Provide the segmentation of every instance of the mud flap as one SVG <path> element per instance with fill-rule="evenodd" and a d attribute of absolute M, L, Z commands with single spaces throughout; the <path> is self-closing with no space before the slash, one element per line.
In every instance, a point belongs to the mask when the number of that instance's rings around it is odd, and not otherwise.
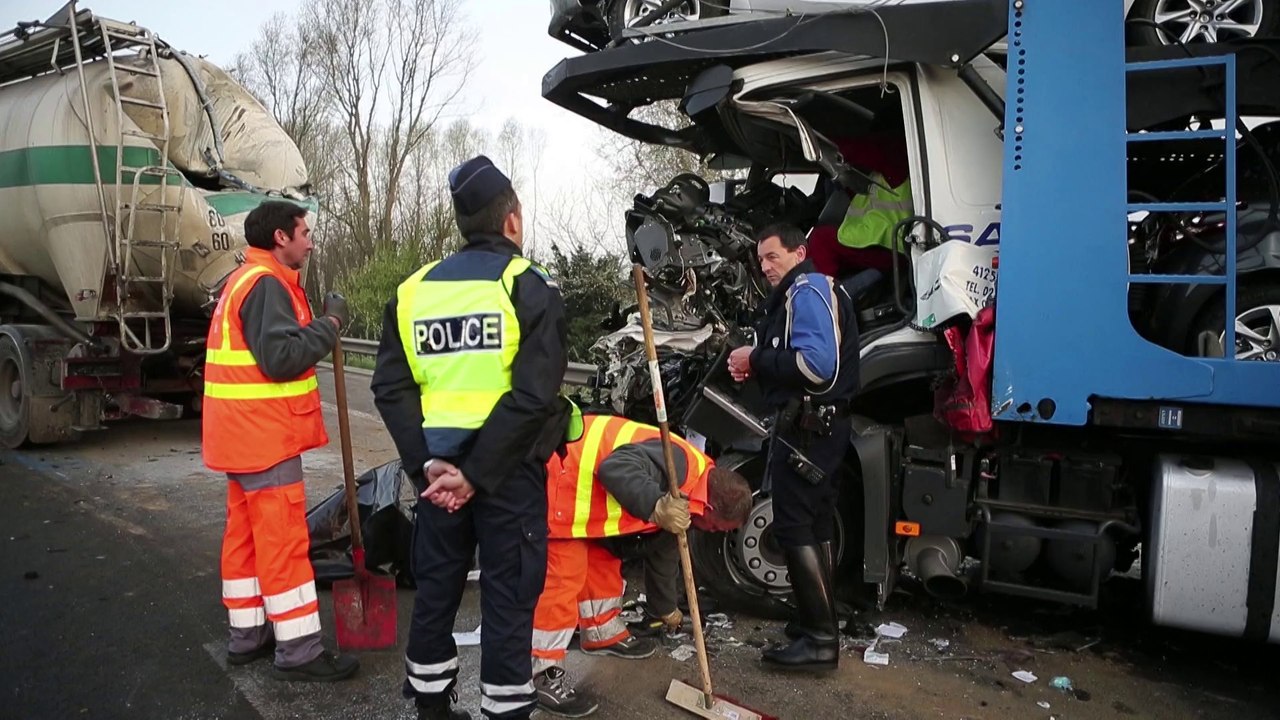
<path fill-rule="evenodd" d="M 864 500 L 864 538 L 863 581 L 877 586 L 877 605 L 882 609 L 896 583 L 899 552 L 898 541 L 893 532 L 896 501 L 896 440 L 894 429 L 888 426 L 872 426 L 856 432 L 850 440 L 860 462 Z"/>

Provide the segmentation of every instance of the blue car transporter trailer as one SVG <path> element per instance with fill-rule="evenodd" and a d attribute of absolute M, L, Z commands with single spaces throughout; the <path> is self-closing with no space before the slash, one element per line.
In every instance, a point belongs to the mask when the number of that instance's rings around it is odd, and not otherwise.
<path fill-rule="evenodd" d="M 1280 604 L 1277 599 L 1280 535 L 1280 481 L 1277 476 L 1275 433 L 1280 424 L 1280 363 L 1235 360 L 1235 323 L 1226 321 L 1221 343 L 1225 358 L 1187 357 L 1140 338 L 1130 321 L 1128 295 L 1133 284 L 1211 283 L 1224 289 L 1225 318 L 1237 317 L 1236 188 L 1237 54 L 1196 54 L 1172 60 L 1126 63 L 1122 4 L 1105 0 L 1012 0 L 1010 4 L 1000 261 L 992 410 L 1003 431 L 1037 437 L 1042 447 L 1072 433 L 1084 444 L 1105 435 L 1125 458 L 1121 473 L 1142 467 L 1147 476 L 1129 479 L 1139 497 L 1143 571 L 1153 620 L 1157 623 L 1280 642 Z M 1217 275 L 1140 275 L 1129 272 L 1126 217 L 1137 212 L 1224 212 L 1227 249 L 1224 273 Z M 1133 204 L 1126 195 L 1126 152 L 1130 144 L 1157 140 L 1223 143 L 1226 187 L 1212 202 Z M 1222 129 L 1127 133 L 1126 85 L 1136 74 L 1171 70 L 1195 71 L 1220 88 Z M 1051 506 L 1032 522 L 1000 522 L 999 503 L 977 501 L 988 524 L 982 545 L 989 559 L 997 542 L 1066 541 L 1079 525 L 1066 519 L 1055 525 Z M 1092 605 L 1109 556 L 1103 552 L 1107 535 L 1121 528 L 1099 521 L 1093 561 L 1099 566 L 1091 588 L 1076 591 L 1080 602 Z M 1044 589 L 1016 579 L 996 579 L 984 568 L 988 589 L 1044 597 Z M 1066 497 L 1074 478 L 1064 465 L 1054 469 L 1064 484 L 1052 491 Z M 1062 511 L 1063 503 L 1050 496 L 1040 500 Z"/>

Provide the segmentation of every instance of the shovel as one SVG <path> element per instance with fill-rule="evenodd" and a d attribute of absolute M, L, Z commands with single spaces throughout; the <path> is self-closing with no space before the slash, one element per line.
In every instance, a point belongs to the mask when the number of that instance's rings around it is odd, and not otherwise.
<path fill-rule="evenodd" d="M 332 588 L 337 644 L 343 650 L 374 650 L 392 648 L 397 645 L 397 595 L 394 577 L 370 574 L 366 566 L 354 473 L 344 370 L 344 354 L 340 338 L 334 346 L 332 358 L 347 506 L 353 558 L 354 578 L 334 582 Z"/>
<path fill-rule="evenodd" d="M 666 697 L 667 701 L 697 716 L 714 720 L 769 720 L 773 717 L 734 703 L 729 698 L 714 695 L 692 568 L 687 535 L 683 530 L 677 534 L 681 565 L 692 623 L 701 680 L 701 689 L 672 678 Z M 651 317 L 642 265 L 633 264 L 633 278 L 639 307 L 654 400 L 671 496 L 679 497 L 680 492 L 666 412 L 664 391 L 659 369 Z"/>

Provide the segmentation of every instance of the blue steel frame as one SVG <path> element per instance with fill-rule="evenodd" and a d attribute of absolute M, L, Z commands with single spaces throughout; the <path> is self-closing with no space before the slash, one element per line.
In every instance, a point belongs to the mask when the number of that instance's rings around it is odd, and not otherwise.
<path fill-rule="evenodd" d="M 1080 426 L 1088 422 L 1091 397 L 1280 408 L 1280 363 L 1236 361 L 1234 322 L 1227 323 L 1223 345 L 1228 358 L 1191 358 L 1169 351 L 1138 336 L 1128 316 L 1129 283 L 1188 283 L 1224 285 L 1227 318 L 1236 318 L 1236 71 L 1234 55 L 1125 64 L 1123 4 L 1106 0 L 1011 0 L 1002 219 L 992 406 L 997 419 Z M 1127 212 L 1144 211 L 1227 211 L 1227 268 L 1224 276 L 1130 275 L 1127 251 Z M 1226 82 L 1225 130 L 1129 134 L 1126 130 L 1126 73 L 1195 65 L 1223 65 Z M 1221 138 L 1225 144 L 1226 193 L 1224 203 L 1127 204 L 1126 151 L 1129 142 Z"/>

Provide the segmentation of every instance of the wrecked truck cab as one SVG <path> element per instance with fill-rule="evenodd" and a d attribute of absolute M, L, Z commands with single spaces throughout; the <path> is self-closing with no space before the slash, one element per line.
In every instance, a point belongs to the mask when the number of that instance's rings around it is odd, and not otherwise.
<path fill-rule="evenodd" d="M 831 272 L 858 301 L 863 386 L 852 404 L 856 426 L 841 478 L 841 589 L 884 603 L 901 580 L 916 582 L 928 593 L 950 599 L 973 589 L 1096 607 L 1107 577 L 1130 570 L 1140 549 L 1154 470 L 1125 456 L 1122 432 L 1045 430 L 1056 409 L 1052 402 L 994 407 L 994 322 L 1006 172 L 1022 169 L 1023 119 L 1005 107 L 1005 95 L 1026 82 L 1015 60 L 983 52 L 1004 33 L 1011 6 L 1002 0 L 973 0 L 929 7 L 885 6 L 875 15 L 832 17 L 805 23 L 783 18 L 688 29 L 675 42 L 611 48 L 561 62 L 543 80 L 546 98 L 628 138 L 693 152 L 715 168 L 749 166 L 715 201 L 702 179 L 684 175 L 636 202 L 625 218 L 629 251 L 646 272 L 669 411 L 679 431 L 702 440 L 713 455 L 753 478 L 758 510 L 744 529 L 719 536 L 691 535 L 699 577 L 720 598 L 767 615 L 785 612 L 789 581 L 769 532 L 768 489 L 759 477 L 768 443 L 767 414 L 751 384 L 732 383 L 723 368 L 726 349 L 749 340 L 751 313 L 763 293 L 748 240 L 765 223 L 786 218 L 808 231 L 812 248 L 823 235 L 838 240 L 851 197 L 871 189 L 909 188 L 910 216 L 895 224 L 886 265 L 855 253 Z M 1175 152 L 1167 143 L 1222 103 L 1223 81 L 1191 67 L 1132 74 L 1126 81 L 1128 132 L 1166 132 L 1128 145 L 1129 192 L 1159 202 L 1179 202 L 1168 224 L 1134 228 L 1127 254 L 1130 272 L 1178 278 L 1221 272 L 1229 221 L 1195 212 L 1197 199 L 1176 192 L 1222 182 L 1224 157 L 1210 152 Z M 1174 303 L 1130 287 L 1130 318 L 1137 334 L 1182 356 L 1214 356 L 1213 342 L 1188 343 L 1186 323 L 1199 319 L 1198 338 L 1221 339 L 1208 298 L 1222 299 L 1221 286 L 1197 286 L 1196 301 Z M 601 367 L 597 397 L 612 411 L 651 421 L 652 403 L 633 325 L 622 321 L 599 344 Z M 1280 204 L 1272 168 L 1280 164 L 1266 124 L 1240 138 L 1235 151 L 1259 153 L 1252 168 L 1242 161 L 1239 251 L 1271 247 L 1266 222 Z M 1239 64 L 1239 112 L 1280 117 L 1274 94 L 1280 66 L 1270 54 L 1208 44 L 1192 50 L 1195 55 L 1233 55 Z M 1274 277 L 1264 263 L 1236 265 L 1251 281 L 1246 312 L 1274 303 Z M 658 102 L 678 103 L 690 123 L 668 126 L 638 119 L 631 111 Z M 1120 404 L 1097 404 L 1094 424 L 1140 432 Z M 1130 49 L 1130 61 L 1179 60 L 1180 49 Z M 803 172 L 821 177 L 813 189 L 789 190 L 776 177 Z M 1262 437 L 1258 426 L 1235 438 L 1218 425 L 1219 442 L 1248 444 Z M 1051 325 L 1064 308 L 1047 308 L 1039 321 Z M 998 421 L 1014 411 L 1031 419 L 1023 424 Z M 1087 274 L 1088 261 L 1056 272 Z"/>

